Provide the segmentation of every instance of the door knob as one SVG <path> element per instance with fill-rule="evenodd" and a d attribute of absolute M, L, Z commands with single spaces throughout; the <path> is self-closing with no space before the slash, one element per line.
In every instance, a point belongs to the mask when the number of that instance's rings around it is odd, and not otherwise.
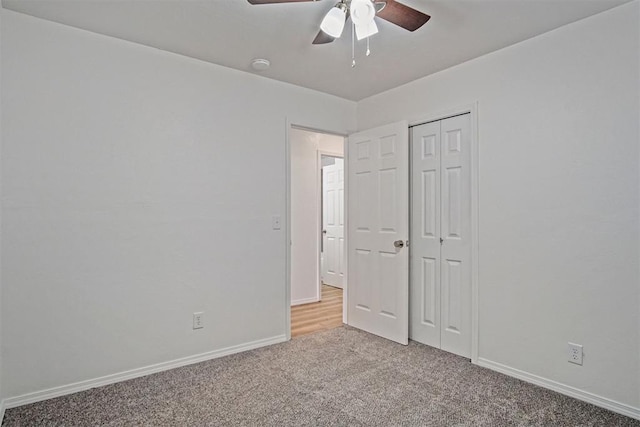
<path fill-rule="evenodd" d="M 396 248 L 400 248 L 404 247 L 404 243 L 403 240 L 398 240 L 394 241 L 394 247 Z"/>
<path fill-rule="evenodd" d="M 322 230 L 323 235 L 324 234 L 327 234 L 327 230 Z"/>

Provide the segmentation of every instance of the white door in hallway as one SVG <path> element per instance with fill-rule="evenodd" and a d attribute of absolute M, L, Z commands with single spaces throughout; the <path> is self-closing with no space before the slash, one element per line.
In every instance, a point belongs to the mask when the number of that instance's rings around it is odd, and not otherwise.
<path fill-rule="evenodd" d="M 335 164 L 322 167 L 322 184 L 323 200 L 322 204 L 323 216 L 323 227 L 322 232 L 323 248 L 322 279 L 323 283 L 343 289 L 344 271 L 344 159 L 335 157 Z"/>
<path fill-rule="evenodd" d="M 411 128 L 412 165 L 411 206 L 410 314 L 410 335 L 411 339 L 466 357 L 471 356 L 471 209 L 470 154 L 470 115 L 466 114 Z"/>
<path fill-rule="evenodd" d="M 409 174 L 408 131 L 408 122 L 400 122 L 353 134 L 348 139 L 348 156 L 347 160 L 348 182 L 347 220 L 348 234 L 348 279 L 347 298 L 348 322 L 352 326 L 403 344 L 408 344 L 408 250 L 406 243 L 408 236 Z"/>

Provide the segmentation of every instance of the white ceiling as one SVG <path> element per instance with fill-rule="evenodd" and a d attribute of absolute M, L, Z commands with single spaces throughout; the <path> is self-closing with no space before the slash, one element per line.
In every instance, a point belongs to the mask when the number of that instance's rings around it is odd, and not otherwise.
<path fill-rule="evenodd" d="M 379 33 L 371 38 L 372 56 L 364 57 L 365 42 L 358 42 L 356 46 L 357 66 L 351 69 L 351 34 L 328 45 L 311 45 L 324 14 L 335 4 L 337 0 L 321 0 L 316 2 L 261 5 L 251 5 L 245 0 L 13 0 L 2 0 L 5 8 L 76 27 L 173 52 L 244 71 L 253 72 L 249 64 L 253 58 L 265 58 L 271 60 L 272 67 L 261 75 L 354 100 L 361 99 L 507 46 L 627 2 L 628 0 L 399 0 L 405 4 L 431 15 L 432 19 L 414 34 L 378 18 Z"/>

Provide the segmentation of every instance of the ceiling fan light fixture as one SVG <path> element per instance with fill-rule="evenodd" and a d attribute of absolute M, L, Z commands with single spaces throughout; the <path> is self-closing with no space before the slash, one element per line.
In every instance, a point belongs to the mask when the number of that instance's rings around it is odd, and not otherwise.
<path fill-rule="evenodd" d="M 352 0 L 350 6 L 350 15 L 356 30 L 356 36 L 358 40 L 371 36 L 377 33 L 378 29 L 374 19 L 376 14 L 376 7 L 371 0 Z"/>
<path fill-rule="evenodd" d="M 355 25 L 356 35 L 357 40 L 361 40 L 365 38 L 369 37 L 379 32 L 376 22 L 372 20 L 371 22 L 367 24 Z"/>
<path fill-rule="evenodd" d="M 340 37 L 343 31 L 346 19 L 346 14 L 347 8 L 346 3 L 340 2 L 334 6 L 336 7 L 331 8 L 324 18 L 320 26 L 320 29 L 331 37 L 338 38 Z"/>

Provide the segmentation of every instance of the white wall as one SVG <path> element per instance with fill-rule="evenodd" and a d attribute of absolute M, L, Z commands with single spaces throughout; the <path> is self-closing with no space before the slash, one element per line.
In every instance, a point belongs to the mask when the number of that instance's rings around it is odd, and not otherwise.
<path fill-rule="evenodd" d="M 355 129 L 354 104 L 337 98 L 3 10 L 2 25 L 2 198 L 1 396 L 14 396 L 221 348 L 284 335 L 285 231 L 271 231 L 271 215 L 285 215 L 285 116 L 292 123 L 345 133 Z M 638 0 L 631 3 L 358 103 L 359 129 L 399 119 L 426 115 L 479 100 L 480 176 L 480 357 L 640 408 L 638 225 L 639 178 L 638 121 Z M 585 344 L 585 366 L 579 367 L 566 363 L 566 341 Z M 205 330 L 191 331 L 191 312 L 205 310 Z"/>
<path fill-rule="evenodd" d="M 3 396 L 15 396 L 236 345 L 285 337 L 285 223 L 280 231 L 271 230 L 271 215 L 285 216 L 286 121 L 344 133 L 355 129 L 355 103 L 301 88 L 7 11 L 2 21 L 3 86 L 2 173 Z M 194 311 L 205 311 L 205 328 L 196 332 L 191 329 Z"/>
<path fill-rule="evenodd" d="M 291 305 L 320 301 L 318 282 L 319 272 L 318 257 L 320 221 L 319 213 L 321 208 L 318 198 L 319 193 L 318 178 L 319 174 L 318 165 L 318 150 L 331 152 L 343 155 L 344 137 L 292 128 L 290 132 L 291 176 Z"/>
<path fill-rule="evenodd" d="M 395 120 L 421 117 L 477 101 L 479 110 L 479 299 L 479 357 L 637 408 L 640 408 L 639 305 L 639 100 L 639 66 L 638 1 L 636 1 L 362 101 L 358 103 L 358 128 L 365 129 Z M 567 341 L 584 344 L 584 366 L 567 363 Z"/>

